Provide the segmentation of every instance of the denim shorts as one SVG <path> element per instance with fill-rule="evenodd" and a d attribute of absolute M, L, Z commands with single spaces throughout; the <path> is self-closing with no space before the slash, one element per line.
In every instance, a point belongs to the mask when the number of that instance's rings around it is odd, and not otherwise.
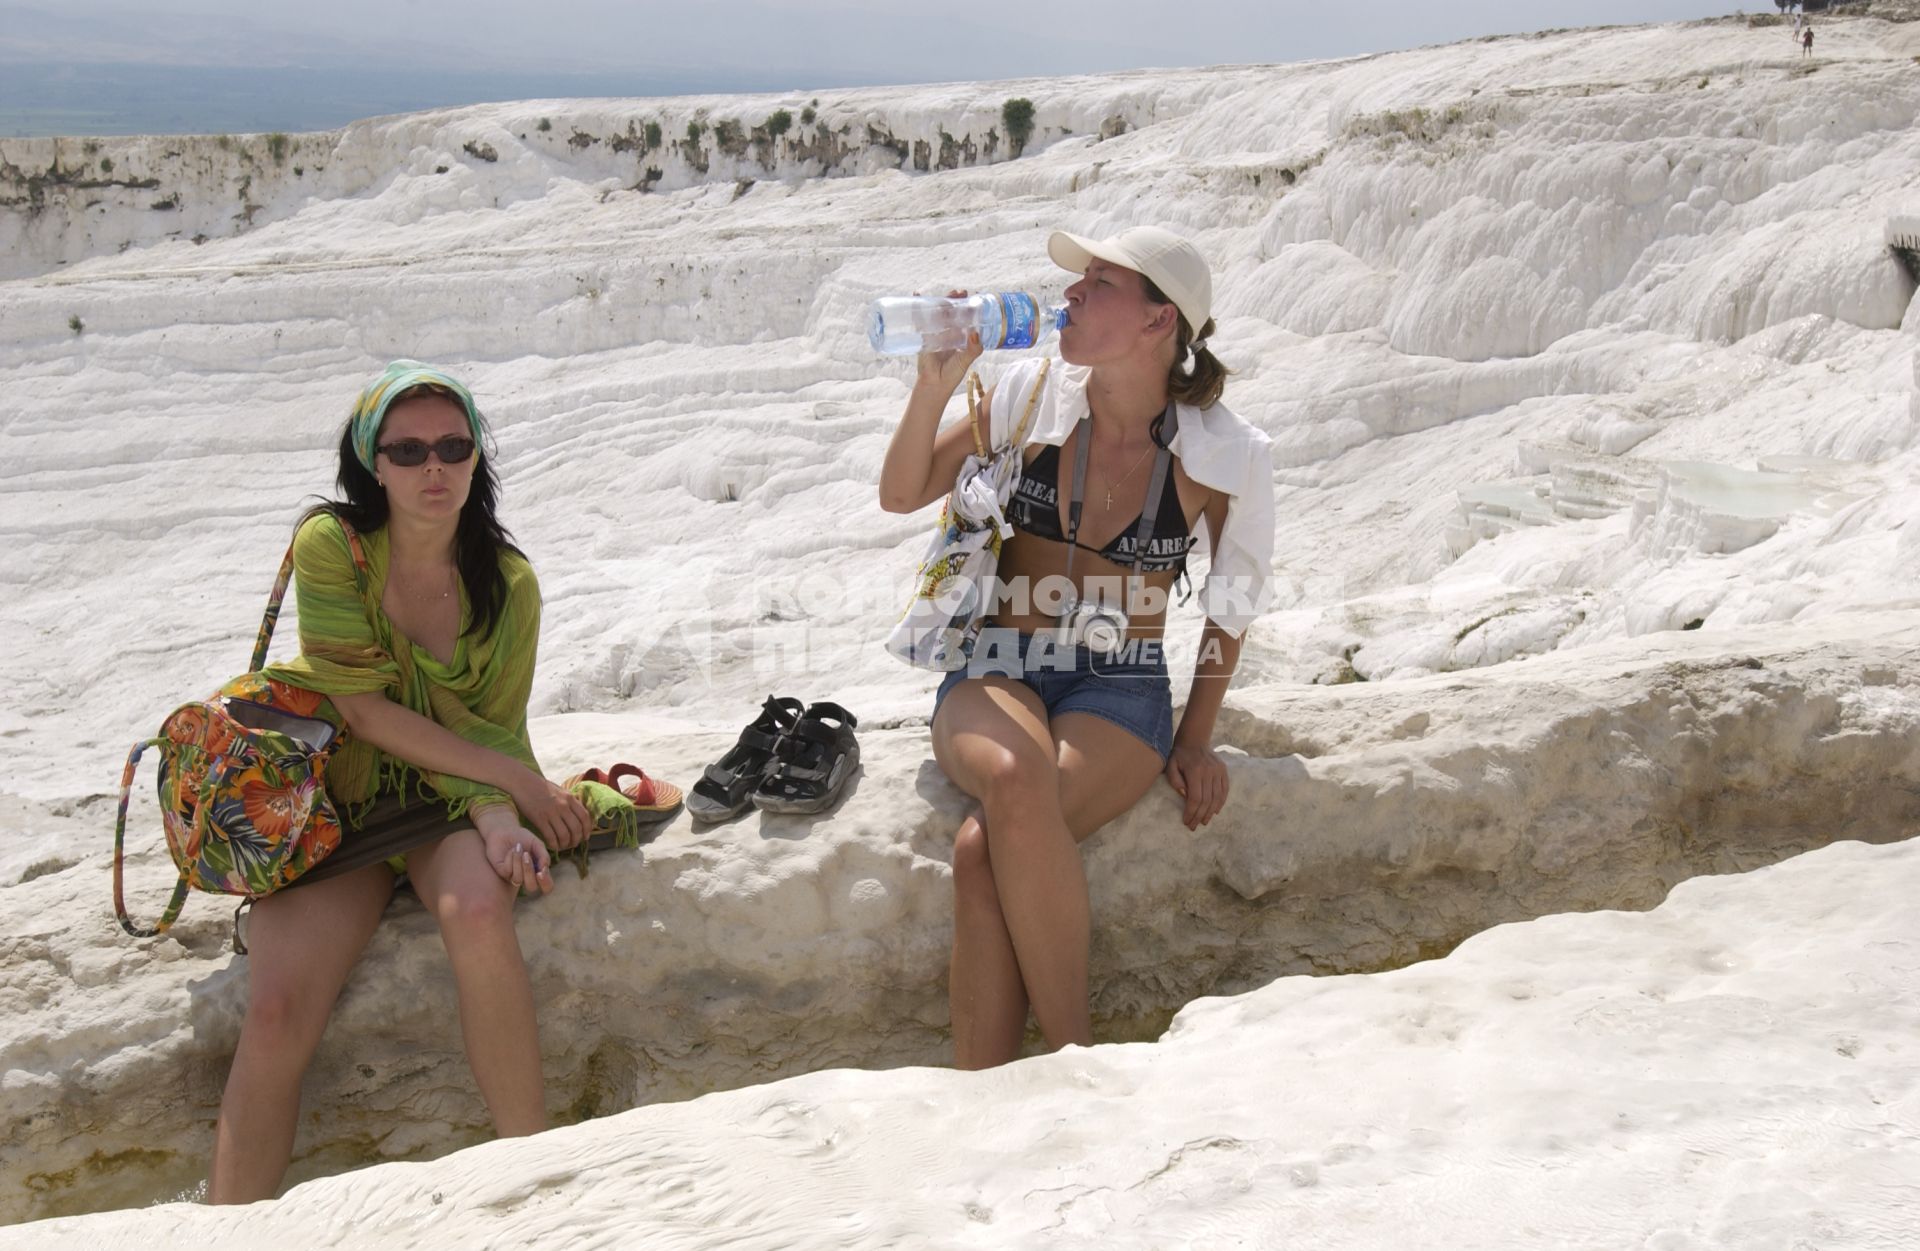
<path fill-rule="evenodd" d="M 1052 634 L 1027 634 L 1003 627 L 984 627 L 967 668 L 948 673 L 936 693 L 935 717 L 944 698 L 964 680 L 999 675 L 1022 682 L 1039 696 L 1050 719 L 1066 713 L 1086 713 L 1116 724 L 1153 748 L 1164 761 L 1170 753 L 1174 731 L 1169 677 L 1161 640 L 1137 639 L 1117 653 L 1097 653 L 1083 646 L 1058 643 Z"/>

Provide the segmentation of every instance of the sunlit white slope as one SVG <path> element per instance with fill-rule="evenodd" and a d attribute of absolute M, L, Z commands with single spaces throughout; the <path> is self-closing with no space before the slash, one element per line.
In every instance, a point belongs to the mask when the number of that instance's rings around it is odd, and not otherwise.
<path fill-rule="evenodd" d="M 1749 875 L 1688 881 L 1657 911 L 1554 917 L 1486 932 L 1444 960 L 1377 976 L 1284 979 L 1254 993 L 1189 1006 L 1161 1043 L 1070 1050 L 991 1073 L 837 1071 L 630 1113 L 528 1139 L 476 1147 L 428 1165 L 390 1165 L 304 1185 L 276 1203 L 232 1210 L 179 1205 L 38 1224 L 0 1233 L 0 1245 L 41 1249 L 110 1245 L 455 1247 L 595 1244 L 670 1248 L 1095 1247 L 1650 1249 L 1820 1247 L 1828 1251 L 1896 1251 L 1909 1245 L 1920 1164 L 1920 940 L 1907 903 L 1920 888 L 1920 846 L 1840 844 Z"/>
<path fill-rule="evenodd" d="M 847 117 L 966 118 L 1012 91 L 1093 101 L 1031 156 L 923 176 L 889 171 L 632 193 L 595 153 L 551 138 L 576 124 L 549 101 L 367 123 L 340 140 L 393 162 L 360 191 L 285 205 L 290 215 L 229 240 L 153 245 L 4 288 L 4 578 L 17 637 L 37 642 L 0 657 L 23 794 L 73 794 L 60 761 L 81 742 L 114 745 L 172 699 L 231 671 L 299 498 L 327 483 L 338 414 L 365 374 L 395 354 L 434 358 L 471 374 L 499 429 L 510 520 L 543 569 L 550 612 L 539 707 L 615 706 L 636 694 L 726 722 L 754 692 L 824 674 L 863 706 L 921 710 L 926 681 L 878 655 L 926 523 L 881 514 L 871 487 L 907 375 L 870 358 L 860 312 L 875 293 L 945 284 L 1059 286 L 1041 245 L 1052 226 L 1099 232 L 1150 219 L 1191 231 L 1215 260 L 1230 402 L 1275 437 L 1280 479 L 1279 612 L 1251 640 L 1274 676 L 1323 680 L 1467 666 L 1609 636 L 1912 601 L 1911 563 L 1893 559 L 1911 507 L 1913 339 L 1897 330 L 1914 286 L 1884 243 L 1885 218 L 1913 201 L 1920 153 L 1911 62 L 1880 45 L 1900 28 L 1866 20 L 1834 25 L 1813 72 L 1804 72 L 1778 29 L 1722 23 L 1507 39 L 1328 64 L 1088 80 L 847 94 Z M 1719 504 L 1681 464 L 1786 465 L 1793 490 Z M 551 113 L 555 130 L 476 162 L 461 145 Z M 1102 142 L 1081 130 L 1095 114 L 1129 116 L 1133 129 Z M 1453 637 L 1496 615 L 1513 631 L 1505 644 Z M 130 645 L 170 658 L 166 666 L 112 665 L 107 657 Z M 769 628 L 801 615 L 807 637 L 769 642 Z M 800 609 L 794 593 L 809 572 L 832 577 Z M 1517 508 L 1478 503 L 1499 482 Z M 127 639 L 126 604 L 140 604 L 139 640 Z M 614 129 L 598 104 L 580 128 Z"/>

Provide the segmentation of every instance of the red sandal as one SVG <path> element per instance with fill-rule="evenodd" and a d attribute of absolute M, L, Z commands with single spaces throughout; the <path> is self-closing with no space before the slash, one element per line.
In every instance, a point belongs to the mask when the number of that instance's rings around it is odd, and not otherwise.
<path fill-rule="evenodd" d="M 606 784 L 617 790 L 632 803 L 643 822 L 661 821 L 671 817 L 682 806 L 683 798 L 681 790 L 673 785 L 651 778 L 638 767 L 622 761 L 605 772 Z M 621 785 L 624 778 L 638 779 L 633 785 Z"/>

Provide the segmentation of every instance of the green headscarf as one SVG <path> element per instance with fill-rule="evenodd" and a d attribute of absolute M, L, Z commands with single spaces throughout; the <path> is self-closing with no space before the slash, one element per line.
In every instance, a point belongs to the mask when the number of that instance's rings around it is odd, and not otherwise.
<path fill-rule="evenodd" d="M 414 386 L 430 384 L 450 390 L 459 400 L 468 418 L 472 438 L 478 446 L 484 443 L 485 424 L 467 387 L 444 371 L 421 362 L 403 359 L 390 362 L 381 376 L 363 390 L 356 401 L 350 419 L 355 456 L 370 473 L 374 471 L 378 434 L 392 401 Z"/>

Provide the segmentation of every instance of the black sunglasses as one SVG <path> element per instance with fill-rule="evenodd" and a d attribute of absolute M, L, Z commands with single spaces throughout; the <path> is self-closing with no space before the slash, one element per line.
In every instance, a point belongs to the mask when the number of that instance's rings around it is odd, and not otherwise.
<path fill-rule="evenodd" d="M 475 442 L 471 437 L 454 435 L 443 437 L 431 444 L 419 439 L 400 439 L 378 445 L 377 451 L 388 456 L 394 465 L 401 467 L 415 467 L 425 464 L 430 451 L 442 464 L 453 465 L 466 462 L 475 452 Z"/>

